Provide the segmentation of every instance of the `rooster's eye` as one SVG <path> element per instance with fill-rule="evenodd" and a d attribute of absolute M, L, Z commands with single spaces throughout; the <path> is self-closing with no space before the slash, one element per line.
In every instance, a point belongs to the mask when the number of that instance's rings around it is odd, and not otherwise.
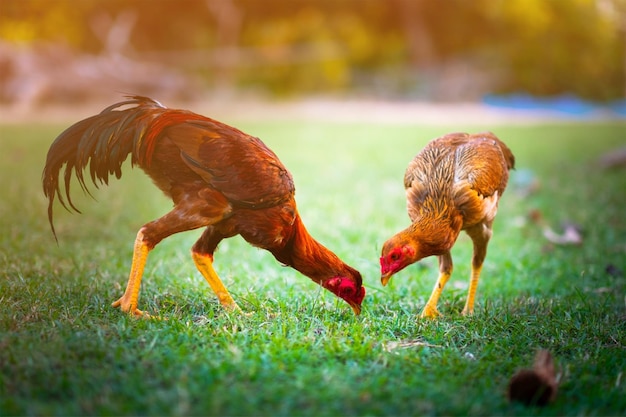
<path fill-rule="evenodd" d="M 355 288 L 350 287 L 343 289 L 342 293 L 346 296 L 352 297 L 356 293 Z"/>

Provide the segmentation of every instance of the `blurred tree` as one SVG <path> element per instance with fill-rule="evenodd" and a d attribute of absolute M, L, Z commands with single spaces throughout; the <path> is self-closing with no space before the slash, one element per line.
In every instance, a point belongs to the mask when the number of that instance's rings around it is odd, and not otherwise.
<path fill-rule="evenodd" d="M 399 19 L 402 25 L 406 40 L 409 58 L 409 64 L 416 68 L 428 67 L 434 64 L 435 59 L 435 42 L 431 37 L 437 34 L 429 28 L 426 23 L 428 16 L 427 10 L 428 4 L 428 0 L 395 0 Z"/>
<path fill-rule="evenodd" d="M 218 88 L 229 90 L 233 88 L 235 81 L 234 70 L 238 65 L 238 55 L 237 50 L 241 33 L 242 16 L 242 12 L 233 0 L 226 0 L 216 1 L 206 0 L 208 10 L 213 15 L 216 22 L 216 46 L 221 52 L 221 59 L 216 62 L 216 68 L 215 83 Z"/>
<path fill-rule="evenodd" d="M 623 94 L 625 86 L 624 57 L 626 46 L 623 35 L 625 14 L 619 7 L 623 7 L 624 0 L 550 0 L 483 0 L 491 5 L 490 18 L 498 41 L 493 44 L 499 64 L 507 67 L 507 75 L 503 91 L 517 91 L 522 90 L 539 95 L 552 95 L 567 92 L 577 94 L 585 98 L 602 100 L 619 98 Z"/>
<path fill-rule="evenodd" d="M 437 98 L 438 89 L 415 89 L 416 85 L 449 85 L 458 77 L 465 78 L 460 90 L 484 77 L 488 82 L 484 88 L 497 92 L 525 91 L 537 95 L 572 93 L 589 99 L 606 100 L 623 97 L 626 89 L 626 0 L 395 0 L 387 2 L 378 0 L 106 0 L 2 0 L 0 4 L 0 39 L 13 44 L 32 44 L 43 41 L 64 43 L 77 50 L 93 54 L 116 52 L 140 60 L 158 61 L 202 75 L 210 84 L 262 88 L 278 94 L 349 91 L 371 91 L 388 95 L 425 94 L 426 98 Z"/>

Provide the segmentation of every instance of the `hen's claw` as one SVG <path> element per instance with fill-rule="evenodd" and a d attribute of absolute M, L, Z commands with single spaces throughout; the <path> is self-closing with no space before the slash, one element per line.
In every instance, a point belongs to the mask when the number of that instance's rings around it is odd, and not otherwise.
<path fill-rule="evenodd" d="M 421 318 L 428 318 L 433 319 L 441 316 L 436 306 L 433 306 L 429 304 L 427 304 L 420 315 Z"/>

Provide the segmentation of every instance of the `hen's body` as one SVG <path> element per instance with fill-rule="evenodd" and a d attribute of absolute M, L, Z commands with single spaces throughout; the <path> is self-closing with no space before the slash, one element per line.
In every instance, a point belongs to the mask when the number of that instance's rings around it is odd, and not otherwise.
<path fill-rule="evenodd" d="M 432 294 L 421 315 L 431 317 L 438 315 L 437 306 L 438 299 L 452 272 L 453 265 L 450 251 L 462 229 L 472 238 L 474 246 L 470 286 L 464 314 L 472 313 L 477 284 L 489 241 L 492 234 L 492 226 L 497 210 L 499 199 L 504 191 L 508 180 L 508 172 L 514 165 L 514 158 L 509 148 L 491 133 L 476 134 L 454 133 L 431 141 L 410 163 L 405 174 L 404 183 L 406 190 L 408 212 L 412 223 L 408 228 L 392 237 L 384 244 L 381 259 L 382 282 L 385 286 L 392 274 L 427 256 L 438 255 L 440 275 Z"/>
<path fill-rule="evenodd" d="M 66 202 L 75 209 L 69 194 L 70 179 L 73 169 L 82 187 L 86 188 L 83 172 L 88 166 L 92 181 L 108 182 L 108 174 L 121 175 L 121 165 L 130 153 L 133 164 L 138 164 L 160 189 L 173 200 L 174 209 L 162 217 L 144 225 L 137 234 L 127 292 L 113 305 L 138 315 L 142 314 L 137 305 L 140 283 L 148 253 L 162 240 L 175 233 L 207 227 L 192 249 L 194 262 L 225 307 L 238 308 L 212 267 L 213 255 L 221 240 L 239 234 L 252 245 L 269 250 L 280 262 L 293 267 L 348 302 L 358 315 L 364 294 L 360 274 L 309 235 L 299 216 L 294 199 L 295 188 L 290 174 L 273 152 L 258 139 L 217 121 L 186 111 L 168 109 L 147 98 L 135 97 L 129 100 L 109 107 L 99 114 L 77 123 L 61 134 L 50 148 L 43 176 L 44 192 L 49 198 L 49 218 L 52 226 L 52 209 L 55 196 L 67 207 L 60 191 L 59 177 L 62 166 L 66 165 L 64 176 Z"/>

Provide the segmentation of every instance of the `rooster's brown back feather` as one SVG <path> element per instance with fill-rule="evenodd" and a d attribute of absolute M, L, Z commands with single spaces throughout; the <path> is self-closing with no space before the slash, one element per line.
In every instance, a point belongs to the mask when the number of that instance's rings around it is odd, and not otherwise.
<path fill-rule="evenodd" d="M 84 192 L 90 193 L 84 173 L 88 168 L 91 181 L 97 188 L 100 183 L 108 184 L 109 175 L 115 175 L 118 179 L 122 176 L 121 165 L 131 154 L 131 164 L 140 166 L 166 194 L 170 195 L 169 185 L 157 180 L 165 171 L 182 173 L 189 170 L 208 186 L 222 193 L 234 207 L 255 208 L 270 207 L 284 202 L 293 197 L 295 190 L 292 177 L 273 152 L 261 141 L 223 123 L 189 111 L 169 109 L 149 98 L 134 95 L 127 100 L 108 107 L 99 114 L 76 123 L 60 134 L 50 147 L 43 173 L 43 192 L 49 198 L 48 217 L 53 233 L 53 203 L 56 195 L 64 207 L 79 212 L 71 198 L 69 189 L 73 172 Z M 159 142 L 166 139 L 169 146 L 161 146 Z M 64 165 L 62 188 L 60 181 L 60 175 Z M 176 182 L 176 178 L 171 177 L 166 182 Z"/>

